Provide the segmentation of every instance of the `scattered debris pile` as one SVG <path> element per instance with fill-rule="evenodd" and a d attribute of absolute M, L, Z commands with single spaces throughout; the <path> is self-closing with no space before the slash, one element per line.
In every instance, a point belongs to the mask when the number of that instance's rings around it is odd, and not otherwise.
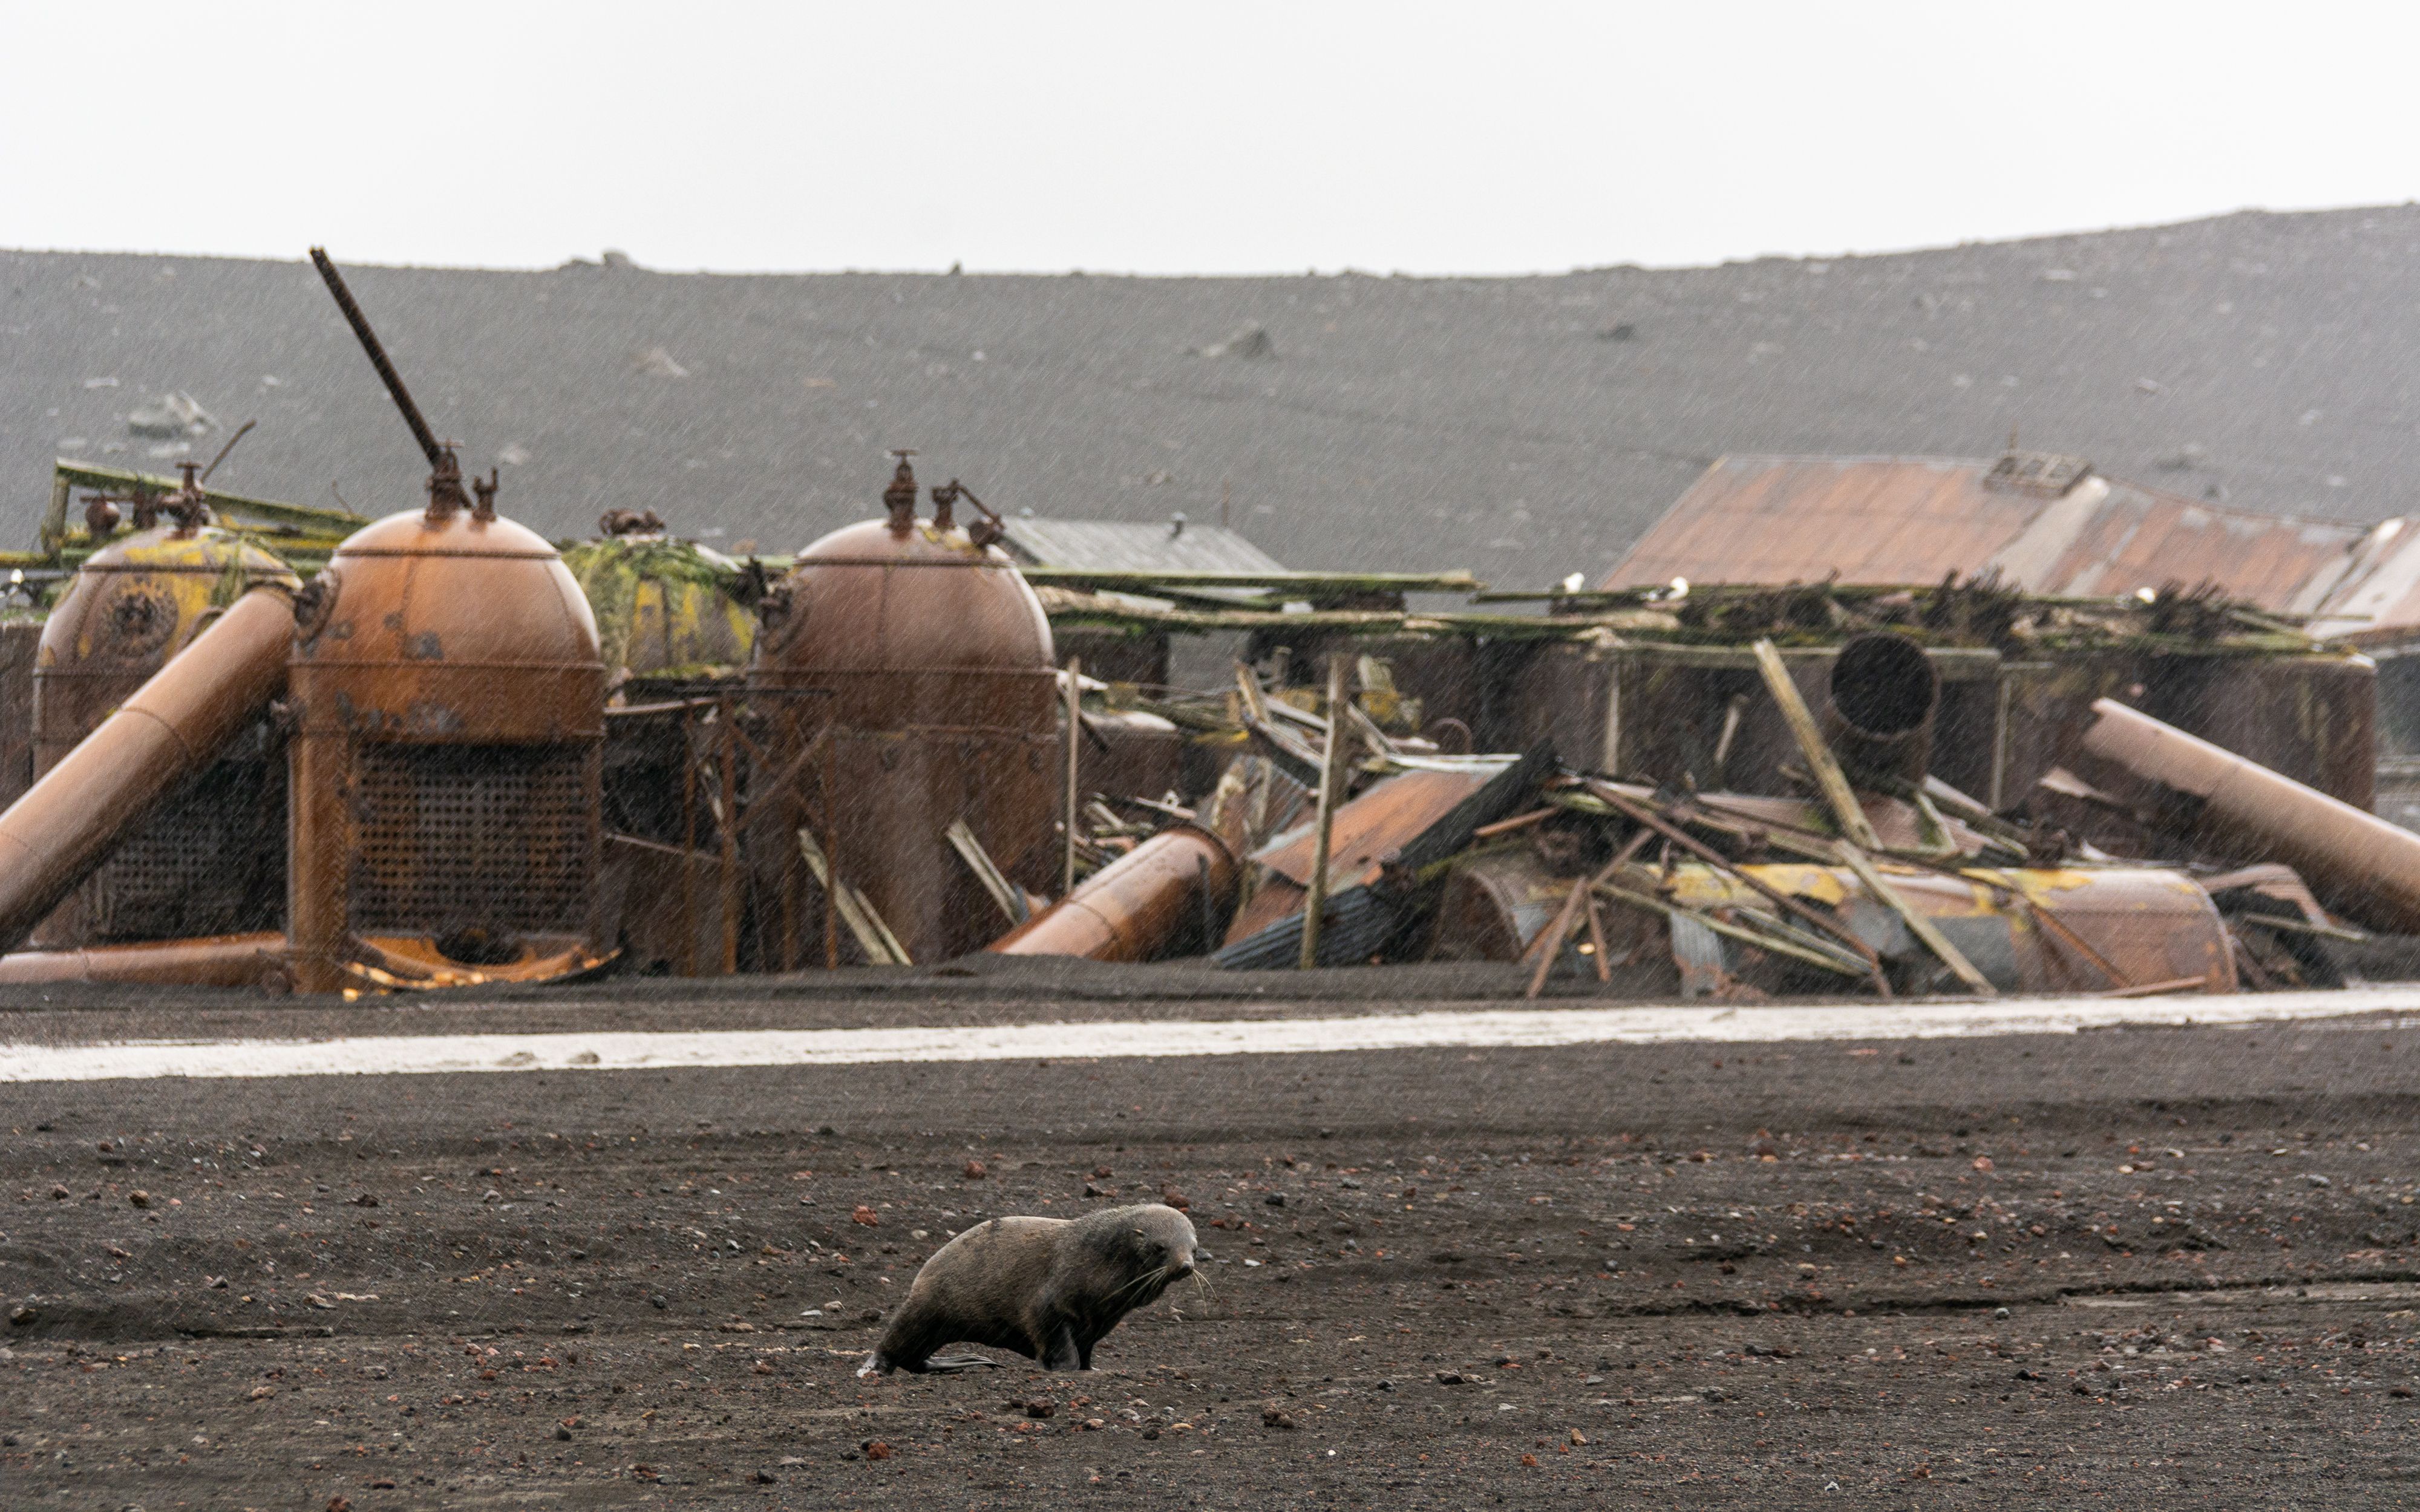
<path fill-rule="evenodd" d="M 1819 716 L 1771 640 L 1750 646 L 1767 701 L 1794 745 L 1792 795 L 1715 790 L 1569 768 L 1543 745 L 1520 754 L 1447 756 L 1422 737 L 1388 733 L 1371 707 L 1401 695 L 1366 667 L 1356 695 L 1340 656 L 1325 698 L 1273 687 L 1242 665 L 1232 694 L 1151 704 L 1230 756 L 1197 810 L 1171 799 L 1095 798 L 1096 843 L 1124 855 L 993 949 L 1136 961 L 1202 951 L 1231 970 L 1429 960 L 1519 962 L 1528 988 L 1751 1000 L 1793 995 L 2077 993 L 2128 995 L 2342 984 L 2325 942 L 2361 938 L 2272 853 L 2284 827 L 2315 834 L 2296 858 L 2333 883 L 2381 863 L 2353 842 L 2420 860 L 2420 840 L 2273 773 L 2228 773 L 2281 821 L 2264 832 L 2209 823 L 2211 798 L 2131 816 L 2160 855 L 2123 858 L 2072 834 L 2029 803 L 1997 811 L 1927 770 L 1942 697 L 1932 659 L 1905 635 L 1878 631 L 1838 645 Z M 2148 727 L 2192 738 L 2110 703 L 2096 711 L 2096 748 Z M 2172 768 L 2137 761 L 2148 779 L 2190 783 Z M 1147 840 L 1116 809 L 1166 825 Z M 2350 888 L 2337 906 L 2364 914 Z M 2082 781 L 2061 771 L 2052 792 Z"/>

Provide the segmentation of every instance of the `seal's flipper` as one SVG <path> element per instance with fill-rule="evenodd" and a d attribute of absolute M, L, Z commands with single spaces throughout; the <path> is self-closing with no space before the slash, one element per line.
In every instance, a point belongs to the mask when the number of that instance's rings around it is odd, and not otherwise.
<path fill-rule="evenodd" d="M 1040 1363 L 1046 1371 L 1071 1372 L 1085 1368 L 1079 1348 L 1070 1328 L 1062 1322 Z"/>
<path fill-rule="evenodd" d="M 867 1356 L 855 1373 L 861 1380 L 891 1373 L 895 1366 L 877 1350 Z"/>
<path fill-rule="evenodd" d="M 923 1373 L 952 1373 L 978 1367 L 998 1367 L 999 1362 L 987 1357 L 972 1355 L 961 1355 L 950 1356 L 935 1355 L 927 1358 L 922 1367 Z"/>

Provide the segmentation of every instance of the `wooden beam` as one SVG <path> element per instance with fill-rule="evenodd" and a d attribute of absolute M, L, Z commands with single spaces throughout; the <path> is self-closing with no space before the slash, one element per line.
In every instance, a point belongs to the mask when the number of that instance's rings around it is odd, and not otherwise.
<path fill-rule="evenodd" d="M 1526 962 L 1532 952 L 1542 952 L 1524 996 L 1532 1000 L 1540 995 L 1583 904 L 1582 899 L 1603 885 L 1643 848 L 1652 832 L 1642 826 L 1606 866 L 1591 878 L 1575 879 L 1561 909 L 1548 928 L 1541 932 L 1524 950 L 1519 960 Z"/>
<path fill-rule="evenodd" d="M 1463 569 L 1438 573 L 1271 571 L 1090 569 L 1065 566 L 1030 565 L 1018 569 L 1028 580 L 1039 584 L 1148 594 L 1156 588 L 1224 589 L 1268 589 L 1288 599 L 1311 601 L 1373 594 L 1435 593 L 1474 594 L 1487 587 Z"/>
<path fill-rule="evenodd" d="M 1644 807 L 1633 802 L 1606 784 L 1590 779 L 1588 790 L 1609 806 L 1642 827 L 1642 833 L 1651 830 L 1678 844 L 1723 874 L 1730 875 L 1783 910 L 1799 916 L 1813 927 L 1840 940 L 1854 952 L 1863 957 L 1880 996 L 1892 996 L 1879 956 L 1841 920 L 1768 884 Z"/>
<path fill-rule="evenodd" d="M 829 911 L 837 915 L 849 930 L 868 962 L 875 964 L 909 964 L 903 954 L 894 954 L 894 942 L 873 912 L 869 902 L 854 887 L 835 877 L 825 855 L 807 828 L 797 831 L 803 858 L 825 893 Z"/>
<path fill-rule="evenodd" d="M 1349 700 L 1343 707 L 1346 722 L 1352 726 L 1356 734 L 1373 755 L 1382 759 L 1392 759 L 1402 754 L 1401 748 L 1382 731 L 1375 721 Z"/>
<path fill-rule="evenodd" d="M 1839 765 L 1828 747 L 1812 714 L 1800 694 L 1773 641 L 1760 639 L 1752 647 L 1760 671 L 1838 822 L 1842 835 L 1853 844 L 1867 850 L 1883 850 L 1882 842 L 1864 814 Z"/>
<path fill-rule="evenodd" d="M 1021 925 L 1029 921 L 1031 910 L 1021 891 L 1006 879 L 983 846 L 970 825 L 962 818 L 952 822 L 945 836 L 1012 925 Z"/>
<path fill-rule="evenodd" d="M 1924 946 L 1971 989 L 1982 996 L 1997 996 L 1997 989 L 1939 930 L 1931 919 L 1916 910 L 1877 871 L 1869 857 L 1856 845 L 1842 840 L 1835 847 L 1841 859 L 1874 899 L 1891 909 Z"/>
<path fill-rule="evenodd" d="M 1864 968 L 1851 958 L 1831 956 L 1793 941 L 1784 940 L 1685 904 L 1624 888 L 1609 882 L 1593 883 L 1592 891 L 1608 899 L 1671 918 L 1677 915 L 1692 917 L 1716 933 L 1728 935 L 1758 949 L 1784 954 L 1853 979 L 1861 976 Z M 1744 917 L 1758 917 L 1750 911 L 1742 911 Z"/>
<path fill-rule="evenodd" d="M 1600 983 L 1610 983 L 1611 968 L 1608 957 L 1608 949 L 1594 889 L 1583 889 L 1585 919 L 1589 933 L 1596 975 Z"/>
<path fill-rule="evenodd" d="M 1343 757 L 1348 748 L 1342 733 L 1345 721 L 1340 715 L 1346 697 L 1345 656 L 1334 652 L 1328 657 L 1327 700 L 1328 719 L 1316 799 L 1314 847 L 1305 909 L 1298 966 L 1310 970 L 1317 964 L 1324 913 L 1327 901 L 1333 823 L 1343 782 Z"/>

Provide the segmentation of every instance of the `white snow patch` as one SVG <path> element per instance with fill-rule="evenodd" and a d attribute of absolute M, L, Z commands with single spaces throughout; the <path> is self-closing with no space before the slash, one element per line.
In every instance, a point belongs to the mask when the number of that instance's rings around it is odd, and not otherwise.
<path fill-rule="evenodd" d="M 1001 1060 L 1315 1054 L 1446 1048 L 1511 1048 L 1615 1044 L 1918 1039 L 2071 1033 L 2092 1028 L 2261 1023 L 2420 1009 L 2420 986 L 2344 991 L 2123 999 L 2080 997 L 1799 1007 L 1640 1006 L 1577 1009 L 1515 1009 L 1250 1021 L 1040 1023 L 968 1026 L 800 1030 L 681 1031 L 353 1037 L 317 1041 L 202 1040 L 0 1045 L 0 1083 L 125 1078 L 410 1074 Z"/>

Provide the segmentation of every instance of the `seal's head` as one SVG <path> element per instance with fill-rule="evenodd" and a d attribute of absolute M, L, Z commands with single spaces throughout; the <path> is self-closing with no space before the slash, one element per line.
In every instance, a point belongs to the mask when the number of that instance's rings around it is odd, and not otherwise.
<path fill-rule="evenodd" d="M 1160 1203 L 1099 1211 L 1074 1223 L 1074 1237 L 1122 1279 L 1121 1306 L 1127 1309 L 1147 1305 L 1171 1286 L 1195 1273 L 1197 1259 L 1203 1257 L 1194 1227 L 1184 1212 Z"/>

